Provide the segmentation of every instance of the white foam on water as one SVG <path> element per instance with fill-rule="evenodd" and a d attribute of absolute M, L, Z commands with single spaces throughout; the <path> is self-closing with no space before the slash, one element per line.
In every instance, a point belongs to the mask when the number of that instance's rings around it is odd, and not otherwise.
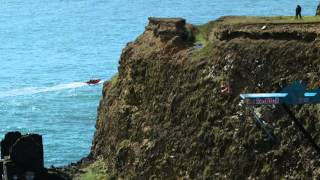
<path fill-rule="evenodd" d="M 2 92 L 0 92 L 0 97 L 1 97 L 20 96 L 38 94 L 37 93 L 53 92 L 56 91 L 60 91 L 70 89 L 74 89 L 86 86 L 90 86 L 86 83 L 82 82 L 71 82 L 73 83 L 61 84 L 57 85 L 48 87 L 29 87 L 18 89 L 11 90 Z M 99 84 L 103 83 L 103 81 L 100 81 Z"/>

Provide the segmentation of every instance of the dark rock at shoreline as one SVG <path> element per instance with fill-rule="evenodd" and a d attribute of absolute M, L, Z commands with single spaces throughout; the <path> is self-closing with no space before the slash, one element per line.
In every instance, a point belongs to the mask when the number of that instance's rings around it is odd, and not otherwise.
<path fill-rule="evenodd" d="M 16 179 L 14 178 L 23 179 L 27 177 L 27 176 L 32 177 L 35 179 L 58 180 L 66 180 L 71 179 L 65 174 L 60 172 L 52 171 L 48 171 L 44 166 L 42 136 L 37 134 L 31 134 L 23 135 L 19 132 L 9 132 L 1 142 L 1 153 L 3 157 L 1 159 L 1 171 L 2 176 L 6 179 Z"/>
<path fill-rule="evenodd" d="M 36 174 L 40 174 L 44 167 L 43 155 L 43 151 L 42 136 L 35 134 L 29 134 L 21 137 L 14 143 L 11 149 L 10 153 L 10 157 L 12 161 L 24 171 L 32 171 L 36 173 Z"/>
<path fill-rule="evenodd" d="M 1 142 L 1 159 L 4 159 L 5 156 L 8 156 L 11 149 L 11 148 L 16 141 L 22 136 L 20 132 L 10 132 L 6 134 L 4 139 Z"/>

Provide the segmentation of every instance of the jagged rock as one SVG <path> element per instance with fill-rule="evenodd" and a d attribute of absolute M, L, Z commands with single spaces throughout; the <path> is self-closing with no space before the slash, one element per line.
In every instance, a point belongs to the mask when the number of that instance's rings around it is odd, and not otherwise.
<path fill-rule="evenodd" d="M 42 138 L 40 135 L 34 134 L 31 134 L 23 136 L 22 137 L 18 139 L 12 147 L 10 153 L 10 157 L 13 162 L 14 163 L 18 166 L 25 171 L 32 171 L 39 174 L 43 171 L 44 167 L 43 156 L 43 151 Z"/>
<path fill-rule="evenodd" d="M 20 132 L 8 132 L 5 136 L 5 137 L 1 142 L 1 159 L 4 159 L 5 156 L 9 156 L 9 153 L 11 148 L 16 141 L 22 136 Z"/>
<path fill-rule="evenodd" d="M 44 166 L 42 136 L 37 134 L 28 134 L 22 136 L 20 132 L 9 132 L 1 142 L 1 152 L 2 156 L 0 163 L 1 168 L 0 173 L 3 179 L 27 179 L 27 177 L 33 179 L 58 180 L 69 180 L 70 178 L 65 174 L 61 172 L 52 170 L 49 172 Z"/>

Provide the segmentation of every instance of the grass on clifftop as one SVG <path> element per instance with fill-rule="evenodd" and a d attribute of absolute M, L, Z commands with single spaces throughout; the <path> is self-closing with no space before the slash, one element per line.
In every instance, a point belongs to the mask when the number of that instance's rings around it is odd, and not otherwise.
<path fill-rule="evenodd" d="M 209 57 L 213 56 L 214 52 L 213 51 L 213 43 L 208 41 L 210 32 L 214 24 L 214 21 L 211 22 L 207 23 L 202 25 L 196 26 L 195 37 L 195 43 L 199 43 L 202 44 L 203 47 L 199 49 L 200 50 L 194 52 L 193 57 L 194 60 L 198 60 L 203 58 L 205 57 Z"/>
<path fill-rule="evenodd" d="M 297 19 L 293 16 L 272 16 L 268 17 L 260 16 L 227 16 L 216 20 L 202 25 L 196 26 L 197 30 L 195 35 L 196 39 L 196 42 L 198 42 L 204 45 L 208 44 L 208 36 L 214 24 L 293 24 L 314 23 L 320 23 L 320 16 L 305 16 L 304 15 L 302 19 Z"/>
<path fill-rule="evenodd" d="M 268 17 L 258 16 L 230 16 L 228 17 L 223 17 L 219 19 L 218 18 L 219 23 L 224 24 L 266 24 L 288 24 L 294 23 L 292 24 L 307 23 L 320 23 L 320 16 L 303 16 L 302 19 L 295 19 L 295 17 L 293 16 L 272 16 Z"/>
<path fill-rule="evenodd" d="M 205 24 L 196 26 L 197 30 L 195 37 L 196 37 L 196 42 L 199 42 L 205 45 L 207 44 L 208 36 L 210 31 L 215 24 L 246 24 L 293 24 L 314 23 L 320 23 L 320 16 L 305 16 L 304 15 L 302 19 L 297 19 L 293 16 L 272 16 L 268 17 L 260 16 L 227 16 L 218 19 Z"/>
<path fill-rule="evenodd" d="M 268 17 L 260 16 L 227 16 L 218 19 L 205 24 L 196 26 L 195 37 L 195 42 L 203 45 L 203 48 L 195 54 L 196 59 L 198 59 L 204 55 L 209 54 L 211 50 L 210 46 L 212 46 L 212 42 L 209 42 L 209 35 L 211 30 L 215 25 L 244 24 L 298 24 L 309 23 L 307 24 L 314 23 L 320 23 L 320 16 L 305 16 L 304 15 L 302 19 L 297 19 L 293 16 L 272 16 Z"/>
<path fill-rule="evenodd" d="M 204 45 L 205 47 L 208 43 L 208 38 L 210 31 L 211 30 L 214 23 L 215 22 L 210 22 L 202 25 L 196 26 L 197 32 L 196 30 L 195 38 L 196 42 L 198 42 Z"/>

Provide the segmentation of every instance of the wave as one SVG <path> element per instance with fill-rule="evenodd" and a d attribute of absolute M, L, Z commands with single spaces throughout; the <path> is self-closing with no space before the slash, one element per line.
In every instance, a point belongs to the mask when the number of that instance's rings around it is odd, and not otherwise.
<path fill-rule="evenodd" d="M 29 87 L 18 89 L 11 90 L 3 92 L 0 92 L 0 97 L 1 97 L 20 96 L 38 94 L 37 93 L 53 92 L 56 91 L 60 91 L 70 89 L 74 89 L 86 86 L 91 86 L 86 83 L 82 82 L 73 82 L 71 83 L 61 84 L 53 86 L 47 87 Z M 105 81 L 101 81 L 97 84 L 100 84 L 104 82 Z"/>

